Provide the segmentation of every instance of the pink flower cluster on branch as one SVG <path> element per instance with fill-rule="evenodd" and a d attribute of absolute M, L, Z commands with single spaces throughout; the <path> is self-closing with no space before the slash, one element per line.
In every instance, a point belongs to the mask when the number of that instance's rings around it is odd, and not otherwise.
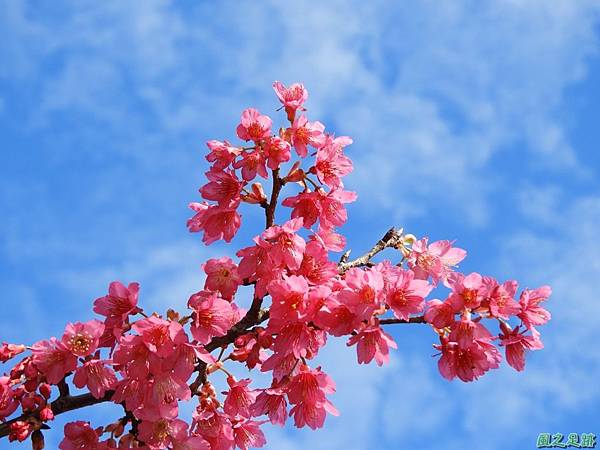
<path fill-rule="evenodd" d="M 309 95 L 301 83 L 287 87 L 277 81 L 273 87 L 289 122 L 274 133 L 272 119 L 251 107 L 243 112 L 235 133 L 244 143 L 236 145 L 228 141 L 209 141 L 207 181 L 199 190 L 203 201 L 189 204 L 195 214 L 187 223 L 190 232 L 201 232 L 207 245 L 219 240 L 231 243 L 242 223 L 241 204 L 265 209 L 266 228 L 253 239 L 252 245 L 237 250 L 237 262 L 228 257 L 210 259 L 202 266 L 206 276 L 203 288 L 189 297 L 187 314 L 173 312 L 147 314 L 138 305 L 139 284 L 110 283 L 108 294 L 94 301 L 93 309 L 102 319 L 68 324 L 61 339 L 52 337 L 29 346 L 4 343 L 0 349 L 1 363 L 29 351 L 0 381 L 0 436 L 19 441 L 31 438 L 34 449 L 44 448 L 43 433 L 56 415 L 101 402 L 111 401 L 123 408 L 122 418 L 95 428 L 84 420 L 67 423 L 60 449 L 189 449 L 226 450 L 262 447 L 266 442 L 262 427 L 267 423 L 283 426 L 290 417 L 296 427 L 322 428 L 328 414 L 339 414 L 330 399 L 336 384 L 314 360 L 330 338 L 342 338 L 356 351 L 358 363 L 385 365 L 397 343 L 382 327 L 397 323 L 427 323 L 438 337 L 439 371 L 444 378 L 472 381 L 500 365 L 503 346 L 508 364 L 518 371 L 524 370 L 526 352 L 543 348 L 538 328 L 551 318 L 542 305 L 551 293 L 549 286 L 518 292 L 517 281 L 502 282 L 476 273 L 465 275 L 455 270 L 467 253 L 449 241 L 428 242 L 393 228 L 364 255 L 349 261 L 349 250 L 335 263 L 330 253 L 344 251 L 345 239 L 339 230 L 347 220 L 346 204 L 356 201 L 356 194 L 345 189 L 344 177 L 352 171 L 352 161 L 344 152 L 353 140 L 331 134 L 319 121 L 309 122 L 304 105 Z M 254 386 L 252 378 L 237 379 L 232 373 L 236 363 L 270 375 L 267 386 Z M 372 261 L 385 248 L 396 249 L 397 260 Z M 289 219 L 276 223 L 277 204 L 289 208 Z M 185 417 L 179 404 L 194 401 L 193 415 Z M 229 389 L 219 394 L 214 387 L 216 377 L 222 377 Z M 87 391 L 83 395 L 71 396 L 68 383 Z M 251 291 L 252 302 L 245 305 L 243 291 Z M 287 197 L 278 202 L 285 187 Z"/>

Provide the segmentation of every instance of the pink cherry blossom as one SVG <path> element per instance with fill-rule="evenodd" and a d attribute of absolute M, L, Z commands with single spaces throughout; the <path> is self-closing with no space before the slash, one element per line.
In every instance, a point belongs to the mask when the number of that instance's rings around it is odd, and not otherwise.
<path fill-rule="evenodd" d="M 301 115 L 295 118 L 291 128 L 289 128 L 287 132 L 291 142 L 299 156 L 305 158 L 308 154 L 308 145 L 318 149 L 324 145 L 326 141 L 326 137 L 324 133 L 325 127 L 321 122 L 317 121 L 313 122 L 308 122 L 307 116 Z"/>
<path fill-rule="evenodd" d="M 278 137 L 271 137 L 266 140 L 264 148 L 268 168 L 274 170 L 279 168 L 281 164 L 290 160 L 291 155 L 289 143 Z"/>
<path fill-rule="evenodd" d="M 217 205 L 209 205 L 205 203 L 195 203 L 190 203 L 189 207 L 196 212 L 195 216 L 188 220 L 187 225 L 190 232 L 195 232 L 204 231 L 203 240 L 207 245 L 221 239 L 230 242 L 237 232 L 241 224 L 241 217 L 236 209 L 237 205 L 233 206 L 222 207 Z"/>
<path fill-rule="evenodd" d="M 302 107 L 308 96 L 308 92 L 302 83 L 294 83 L 286 88 L 280 81 L 275 81 L 273 84 L 273 88 L 277 96 L 283 105 L 287 108 L 294 111 Z"/>
<path fill-rule="evenodd" d="M 474 309 L 479 307 L 486 294 L 486 289 L 483 282 L 483 277 L 477 273 L 472 273 L 466 276 L 462 274 L 455 273 L 452 277 L 448 278 L 448 283 L 452 291 L 452 293 L 448 300 L 452 305 L 457 313 L 465 308 Z"/>
<path fill-rule="evenodd" d="M 266 244 L 258 243 L 269 249 L 269 259 L 276 265 L 281 266 L 285 265 L 292 270 L 298 270 L 302 261 L 306 243 L 303 238 L 296 233 L 301 227 L 303 222 L 301 218 L 296 218 L 287 222 L 282 226 L 275 225 L 264 231 L 261 236 Z"/>
<path fill-rule="evenodd" d="M 168 357 L 173 351 L 175 346 L 182 343 L 187 342 L 187 337 L 182 327 L 179 323 L 162 319 L 152 316 L 135 322 L 132 327 L 140 336 L 143 343 L 150 351 L 160 357 Z"/>
<path fill-rule="evenodd" d="M 548 299 L 552 292 L 550 286 L 543 286 L 535 290 L 526 289 L 522 291 L 519 302 L 521 307 L 521 311 L 518 316 L 526 327 L 531 330 L 536 326 L 543 325 L 551 319 L 551 314 L 547 310 L 540 306 L 540 304 Z"/>
<path fill-rule="evenodd" d="M 39 341 L 32 346 L 33 363 L 45 377 L 48 382 L 52 384 L 56 384 L 68 373 L 76 369 L 77 358 L 67 346 L 61 341 L 53 337 L 49 340 Z"/>
<path fill-rule="evenodd" d="M 248 386 L 251 382 L 250 378 L 237 381 L 235 378 L 230 376 L 226 379 L 229 386 L 224 404 L 224 411 L 231 416 L 234 417 L 238 415 L 245 417 L 251 417 L 251 408 L 255 401 L 258 394 L 257 391 L 249 389 Z"/>
<path fill-rule="evenodd" d="M 96 313 L 110 318 L 119 319 L 119 321 L 123 321 L 127 319 L 129 315 L 135 314 L 140 310 L 137 306 L 139 290 L 139 283 L 131 283 L 126 287 L 119 281 L 110 282 L 108 295 L 99 298 L 95 300 L 93 309 Z"/>
<path fill-rule="evenodd" d="M 306 313 L 308 292 L 309 288 L 307 280 L 303 277 L 299 276 L 285 276 L 280 280 L 275 280 L 270 283 L 267 288 L 272 300 L 269 327 L 278 331 L 284 325 L 292 321 L 297 321 L 304 318 Z"/>
<path fill-rule="evenodd" d="M 114 388 L 117 382 L 116 376 L 113 370 L 107 366 L 105 361 L 97 360 L 92 360 L 84 363 L 84 365 L 78 368 L 73 379 L 73 383 L 79 388 L 87 386 L 91 393 L 95 398 L 99 398 L 103 397 L 106 391 Z"/>
<path fill-rule="evenodd" d="M 337 293 L 337 298 L 340 302 L 345 304 L 357 317 L 361 321 L 370 319 L 373 313 L 381 307 L 384 299 L 384 280 L 382 274 L 375 270 L 364 270 L 357 268 L 352 268 L 345 273 L 344 278 L 347 287 Z"/>
<path fill-rule="evenodd" d="M 424 308 L 424 298 L 432 291 L 432 286 L 425 280 L 414 279 L 414 274 L 411 270 L 405 271 L 402 270 L 397 272 L 386 285 L 386 304 L 390 306 L 395 316 L 399 319 L 408 320 L 411 314 L 420 313 Z"/>
<path fill-rule="evenodd" d="M 97 320 L 91 320 L 91 321 L 84 323 L 77 322 L 68 324 L 62 338 L 62 342 L 74 355 L 84 357 L 94 353 L 98 347 L 100 337 L 101 337 L 104 332 L 104 324 Z"/>
<path fill-rule="evenodd" d="M 518 286 L 517 281 L 511 280 L 513 281 L 508 281 L 500 285 L 497 282 L 489 297 L 489 306 L 490 312 L 493 316 L 508 320 L 510 316 L 517 315 L 521 312 L 521 306 L 514 298 L 516 294 Z"/>
<path fill-rule="evenodd" d="M 445 281 L 453 270 L 451 269 L 464 259 L 466 255 L 466 251 L 452 246 L 454 242 L 445 240 L 435 242 L 428 245 L 428 238 L 423 238 L 413 243 L 408 258 L 409 265 L 414 270 L 417 277 L 423 279 L 431 277 L 434 285 L 437 285 L 440 280 Z"/>
<path fill-rule="evenodd" d="M 463 381 L 468 382 L 475 380 L 491 369 L 497 368 L 501 359 L 500 354 L 494 345 L 486 340 L 474 340 L 471 346 L 465 347 L 460 347 L 457 342 L 448 340 L 447 338 L 441 338 L 441 345 L 435 347 L 442 351 L 442 355 L 438 363 L 439 371 L 444 378 L 451 380 L 456 377 Z"/>
<path fill-rule="evenodd" d="M 319 349 L 325 345 L 326 341 L 326 334 L 323 330 L 319 330 L 303 322 L 290 323 L 282 327 L 274 343 L 274 349 L 276 353 L 283 354 L 291 352 L 297 358 L 304 358 L 311 359 L 318 353 Z"/>
<path fill-rule="evenodd" d="M 268 116 L 260 114 L 256 109 L 250 108 L 244 110 L 241 116 L 241 122 L 238 126 L 236 131 L 239 138 L 247 141 L 252 140 L 257 142 L 268 137 L 271 132 L 272 121 Z"/>
<path fill-rule="evenodd" d="M 0 421 L 3 421 L 9 416 L 16 410 L 18 406 L 18 402 L 15 396 L 15 392 L 11 386 L 11 381 L 10 377 L 6 376 L 2 376 L 0 379 Z"/>
<path fill-rule="evenodd" d="M 426 321 L 431 324 L 436 328 L 441 329 L 446 327 L 453 323 L 456 312 L 452 304 L 448 301 L 443 302 L 437 299 L 427 302 L 427 310 L 424 316 Z"/>
<path fill-rule="evenodd" d="M 91 428 L 89 422 L 77 421 L 65 424 L 64 433 L 65 437 L 59 445 L 60 450 L 81 450 L 85 449 L 96 450 L 107 448 L 99 443 L 99 437 L 95 430 Z"/>
<path fill-rule="evenodd" d="M 258 175 L 266 179 L 268 175 L 266 167 L 266 161 L 264 153 L 258 150 L 242 153 L 242 158 L 234 163 L 233 167 L 237 169 L 241 169 L 242 178 L 246 181 L 251 181 Z"/>
<path fill-rule="evenodd" d="M 318 232 L 311 236 L 311 240 L 316 240 L 322 244 L 326 249 L 333 251 L 343 251 L 346 245 L 346 240 L 344 236 L 336 232 L 332 229 L 327 228 L 319 227 Z"/>
<path fill-rule="evenodd" d="M 318 368 L 313 370 L 306 366 L 302 365 L 298 374 L 291 379 L 288 388 L 288 396 L 290 403 L 294 405 L 289 414 L 294 417 L 295 427 L 301 427 L 308 425 L 311 429 L 316 429 L 323 426 L 327 411 L 334 416 L 339 414 L 335 408 L 326 397 L 326 394 L 330 394 L 335 392 L 335 385 L 331 378 Z"/>
<path fill-rule="evenodd" d="M 20 354 L 26 350 L 26 347 L 23 345 L 11 344 L 3 342 L 0 348 L 0 363 L 4 363 L 11 359 L 17 355 Z"/>
<path fill-rule="evenodd" d="M 232 163 L 241 152 L 241 148 L 232 146 L 228 141 L 221 142 L 216 140 L 211 140 L 206 143 L 211 152 L 206 157 L 207 161 L 213 163 L 213 167 L 216 169 L 224 169 Z"/>
<path fill-rule="evenodd" d="M 245 418 L 240 420 L 236 419 L 233 424 L 233 429 L 235 444 L 240 450 L 248 450 L 251 448 L 258 448 L 263 447 L 266 443 L 266 439 L 263 433 L 260 429 L 260 425 L 265 422 L 259 422 Z"/>
<path fill-rule="evenodd" d="M 321 200 L 321 193 L 314 191 L 312 192 L 308 191 L 304 191 L 295 196 L 284 199 L 282 203 L 283 206 L 293 207 L 291 216 L 293 219 L 298 218 L 303 218 L 303 227 L 309 228 L 317 222 L 322 213 Z"/>
<path fill-rule="evenodd" d="M 207 276 L 204 288 L 213 291 L 218 291 L 224 299 L 231 300 L 235 294 L 242 280 L 238 273 L 238 267 L 230 258 L 226 257 L 216 259 L 211 258 L 202 266 Z"/>
<path fill-rule="evenodd" d="M 336 189 L 332 189 L 327 195 L 324 195 L 324 191 L 321 191 L 320 205 L 322 210 L 322 214 L 320 218 L 322 227 L 328 228 L 339 227 L 346 223 L 347 219 L 347 212 L 343 204 L 354 202 L 357 198 L 356 192 L 346 191 L 340 188 Z"/>
<path fill-rule="evenodd" d="M 506 324 L 501 323 L 500 345 L 504 346 L 505 348 L 506 359 L 509 365 L 518 371 L 523 371 L 525 368 L 525 353 L 529 350 L 538 350 L 544 348 L 542 341 L 536 335 L 525 335 L 524 332 L 519 332 L 519 326 L 512 330 Z"/>
<path fill-rule="evenodd" d="M 236 317 L 232 305 L 227 301 L 219 297 L 218 294 L 202 291 L 191 296 L 188 302 L 188 307 L 193 310 L 193 324 L 191 329 L 192 335 L 198 342 L 205 344 L 209 342 L 212 337 L 225 335 L 229 329 L 235 322 Z"/>
<path fill-rule="evenodd" d="M 397 349 L 397 345 L 389 334 L 385 333 L 377 323 L 366 327 L 361 330 L 355 335 L 350 338 L 347 344 L 349 346 L 357 344 L 358 364 L 369 364 L 374 358 L 379 367 L 385 363 L 389 362 L 389 348 Z"/>
<path fill-rule="evenodd" d="M 319 180 L 323 183 L 332 188 L 337 188 L 343 186 L 341 178 L 351 172 L 353 168 L 351 160 L 341 152 L 340 148 L 333 143 L 330 139 L 325 145 L 318 150 L 315 164 L 311 170 L 311 172 L 316 174 Z"/>
<path fill-rule="evenodd" d="M 319 241 L 312 240 L 307 243 L 300 268 L 296 272 L 297 275 L 301 275 L 307 280 L 309 284 L 316 285 L 326 284 L 338 275 L 338 266 L 329 259 L 328 252 Z"/>
<path fill-rule="evenodd" d="M 199 437 L 190 437 L 188 434 L 188 424 L 182 420 L 178 419 L 170 420 L 164 419 L 160 419 L 156 421 L 142 421 L 139 426 L 139 431 L 140 439 L 152 450 L 160 450 L 168 447 L 180 450 L 210 450 L 209 444 L 203 439 Z"/>
<path fill-rule="evenodd" d="M 284 389 L 272 387 L 274 388 L 265 389 L 260 392 L 251 408 L 253 416 L 260 416 L 264 414 L 268 415 L 269 419 L 272 424 L 277 424 L 281 426 L 285 424 L 287 417 L 287 404 L 284 393 Z"/>
<path fill-rule="evenodd" d="M 220 206 L 228 207 L 229 205 L 236 204 L 240 199 L 240 193 L 244 183 L 238 179 L 234 171 L 228 171 L 214 169 L 205 173 L 210 183 L 205 184 L 200 190 L 202 197 L 207 200 L 217 201 Z"/>

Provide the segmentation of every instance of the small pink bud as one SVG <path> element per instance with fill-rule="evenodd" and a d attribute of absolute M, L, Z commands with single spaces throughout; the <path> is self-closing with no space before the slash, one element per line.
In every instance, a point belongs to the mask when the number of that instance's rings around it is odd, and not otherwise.
<path fill-rule="evenodd" d="M 40 419 L 43 421 L 49 421 L 54 419 L 54 415 L 52 410 L 49 406 L 45 406 L 40 412 Z"/>

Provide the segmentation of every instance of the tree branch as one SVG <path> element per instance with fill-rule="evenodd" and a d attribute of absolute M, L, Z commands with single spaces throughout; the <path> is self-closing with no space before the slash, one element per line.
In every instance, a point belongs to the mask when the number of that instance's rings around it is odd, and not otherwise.
<path fill-rule="evenodd" d="M 343 258 L 350 253 L 348 251 L 343 255 L 339 265 L 338 265 L 340 274 L 342 274 L 351 268 L 369 265 L 371 260 L 376 254 L 389 247 L 396 248 L 400 246 L 403 233 L 403 229 L 398 230 L 392 227 L 387 232 L 367 253 L 355 259 L 347 262 Z"/>
<path fill-rule="evenodd" d="M 68 395 L 66 396 L 61 396 L 51 403 L 51 408 L 55 416 L 63 413 L 108 401 L 112 398 L 114 391 L 107 391 L 104 396 L 98 399 L 94 398 L 91 393 L 88 393 L 75 396 Z M 0 437 L 4 437 L 10 435 L 10 425 L 15 422 L 20 421 L 27 421 L 42 424 L 38 412 L 31 412 L 29 413 L 25 413 L 20 416 L 1 424 L 0 425 Z"/>
<path fill-rule="evenodd" d="M 279 169 L 273 169 L 272 172 L 272 181 L 273 185 L 272 187 L 271 198 L 265 209 L 266 221 L 266 228 L 273 226 L 274 222 L 276 208 L 280 191 L 284 184 L 284 182 L 279 176 Z"/>
<path fill-rule="evenodd" d="M 400 324 L 417 323 L 423 324 L 427 323 L 424 316 L 419 316 L 415 317 L 411 317 L 407 320 L 393 318 L 387 319 L 380 319 L 379 322 L 380 325 L 396 324 Z"/>

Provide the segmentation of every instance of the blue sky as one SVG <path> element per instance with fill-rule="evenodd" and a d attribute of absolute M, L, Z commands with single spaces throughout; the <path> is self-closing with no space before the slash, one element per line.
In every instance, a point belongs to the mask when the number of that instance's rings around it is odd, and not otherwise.
<path fill-rule="evenodd" d="M 431 345 L 435 337 L 425 328 L 401 327 L 391 330 L 400 347 L 387 368 L 356 366 L 354 350 L 336 342 L 320 358 L 339 386 L 333 400 L 342 414 L 321 431 L 266 428 L 270 449 L 383 449 L 534 448 L 538 432 L 594 432 L 598 434 L 600 352 L 596 341 L 600 306 L 596 282 L 600 275 L 598 228 L 600 221 L 600 126 L 600 5 L 595 1 L 397 2 L 225 2 L 159 1 L 53 2 L 6 0 L 0 10 L 0 210 L 0 285 L 4 306 L 0 315 L 1 340 L 29 343 L 62 332 L 65 321 L 91 318 L 91 303 L 113 279 L 142 282 L 142 302 L 149 308 L 183 307 L 189 295 L 203 285 L 199 265 L 209 256 L 234 254 L 235 246 L 215 244 L 207 248 L 185 229 L 188 202 L 196 199 L 206 166 L 204 141 L 233 137 L 240 111 L 250 105 L 268 113 L 278 107 L 270 86 L 274 80 L 304 82 L 310 92 L 309 117 L 356 141 L 347 151 L 356 163 L 347 187 L 360 193 L 345 230 L 355 254 L 367 248 L 393 224 L 433 239 L 453 238 L 470 253 L 461 268 L 522 281 L 522 287 L 552 284 L 555 293 L 548 305 L 555 319 L 543 330 L 546 350 L 530 356 L 526 373 L 517 374 L 503 366 L 476 383 L 447 382 L 439 376 Z M 259 229 L 249 223 L 259 215 L 246 209 L 246 225 L 235 242 L 242 247 Z M 60 422 L 46 439 L 54 449 L 62 432 Z M 81 412 L 84 417 L 100 424 L 104 410 Z"/>

